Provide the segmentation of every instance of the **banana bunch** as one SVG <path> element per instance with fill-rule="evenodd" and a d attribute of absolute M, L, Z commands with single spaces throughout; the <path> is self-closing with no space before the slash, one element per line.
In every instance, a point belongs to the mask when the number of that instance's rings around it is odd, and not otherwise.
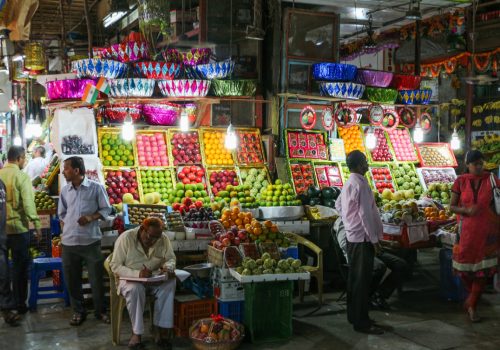
<path fill-rule="evenodd" d="M 451 108 L 451 114 L 454 118 L 455 117 L 461 114 L 461 110 L 457 108 L 453 108 L 452 110 Z"/>
<path fill-rule="evenodd" d="M 479 106 L 474 106 L 472 111 L 473 111 L 474 114 L 478 114 L 483 112 L 483 106 L 481 105 L 477 105 Z"/>
<path fill-rule="evenodd" d="M 480 119 L 476 119 L 478 120 L 474 120 L 472 123 L 472 126 L 477 127 L 481 127 L 482 123 L 482 120 Z"/>
<path fill-rule="evenodd" d="M 318 209 L 319 208 L 313 207 L 309 207 L 309 213 L 312 219 L 321 219 L 321 215 Z"/>
<path fill-rule="evenodd" d="M 486 124 L 492 124 L 494 120 L 494 116 L 492 115 L 490 115 L 486 117 L 485 120 Z"/>
<path fill-rule="evenodd" d="M 61 238 L 58 236 L 53 238 L 52 239 L 52 245 L 55 246 L 59 246 L 61 242 Z"/>
<path fill-rule="evenodd" d="M 451 104 L 458 106 L 465 106 L 465 100 L 456 99 L 452 99 L 451 102 Z"/>

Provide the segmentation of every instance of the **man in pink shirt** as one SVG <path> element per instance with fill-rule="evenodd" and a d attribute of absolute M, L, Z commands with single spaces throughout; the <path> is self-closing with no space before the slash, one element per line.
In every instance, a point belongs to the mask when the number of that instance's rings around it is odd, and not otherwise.
<path fill-rule="evenodd" d="M 372 273 L 375 255 L 381 251 L 379 241 L 382 237 L 383 229 L 382 224 L 372 191 L 364 175 L 368 170 L 368 165 L 365 155 L 357 150 L 350 153 L 347 157 L 347 162 L 351 175 L 343 188 L 340 196 L 336 203 L 336 207 L 340 214 L 345 226 L 349 267 L 347 291 L 347 316 L 355 331 L 370 334 L 384 334 L 383 330 L 375 325 L 370 319 L 368 314 L 370 299 L 370 287 L 372 279 Z"/>

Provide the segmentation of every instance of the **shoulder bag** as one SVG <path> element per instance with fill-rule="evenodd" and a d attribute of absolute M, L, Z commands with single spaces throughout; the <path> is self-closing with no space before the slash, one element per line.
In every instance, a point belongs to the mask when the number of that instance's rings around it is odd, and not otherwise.
<path fill-rule="evenodd" d="M 493 199 L 494 203 L 495 211 L 497 215 L 500 215 L 500 187 L 499 189 L 496 185 L 496 182 L 493 174 L 490 174 L 490 180 L 492 188 L 493 194 Z"/>

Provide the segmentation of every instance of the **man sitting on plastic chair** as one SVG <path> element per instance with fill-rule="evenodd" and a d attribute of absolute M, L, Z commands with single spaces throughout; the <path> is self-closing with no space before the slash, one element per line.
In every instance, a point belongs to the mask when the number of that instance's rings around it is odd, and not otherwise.
<path fill-rule="evenodd" d="M 370 293 L 371 297 L 371 306 L 383 310 L 391 309 L 386 300 L 391 296 L 395 289 L 401 287 L 402 281 L 409 271 L 409 267 L 405 260 L 384 250 L 382 250 L 374 259 L 371 287 Z M 334 224 L 334 229 L 336 232 L 338 242 L 346 260 L 348 261 L 347 257 L 346 244 L 347 246 L 345 229 L 341 217 L 339 217 Z"/>
<path fill-rule="evenodd" d="M 129 342 L 129 348 L 142 348 L 141 336 L 144 332 L 143 312 L 146 300 L 146 293 L 152 293 L 155 297 L 153 324 L 157 329 L 156 343 L 166 349 L 171 349 L 170 337 L 173 326 L 174 300 L 176 283 L 175 270 L 176 259 L 170 242 L 167 236 L 163 234 L 164 224 L 159 218 L 146 218 L 140 226 L 122 233 L 116 241 L 112 258 L 110 263 L 111 271 L 120 278 L 117 290 L 125 299 L 127 308 L 131 319 L 133 334 Z M 127 278 L 149 278 L 158 273 L 168 276 L 166 280 L 158 282 L 138 281 L 127 280 Z"/>

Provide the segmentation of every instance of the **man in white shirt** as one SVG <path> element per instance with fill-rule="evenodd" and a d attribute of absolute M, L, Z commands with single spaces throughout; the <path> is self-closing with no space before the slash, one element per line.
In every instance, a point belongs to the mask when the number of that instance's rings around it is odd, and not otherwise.
<path fill-rule="evenodd" d="M 117 277 L 142 278 L 151 277 L 153 272 L 159 271 L 169 276 L 166 281 L 154 284 L 122 280 L 117 281 L 117 292 L 124 296 L 129 314 L 132 322 L 132 336 L 129 342 L 129 348 L 138 348 L 143 346 L 141 337 L 144 332 L 143 313 L 146 300 L 146 293 L 151 293 L 155 295 L 153 322 L 158 332 L 156 342 L 162 349 L 171 349 L 170 339 L 173 327 L 174 301 L 176 284 L 175 271 L 176 258 L 171 244 L 167 236 L 163 232 L 163 222 L 157 218 L 146 218 L 139 227 L 124 232 L 120 235 L 115 243 L 113 255 L 110 264 L 111 269 Z"/>
<path fill-rule="evenodd" d="M 27 173 L 31 180 L 41 175 L 49 163 L 52 152 L 51 151 L 47 152 L 44 146 L 37 146 L 33 152 L 33 156 L 24 170 Z"/>

